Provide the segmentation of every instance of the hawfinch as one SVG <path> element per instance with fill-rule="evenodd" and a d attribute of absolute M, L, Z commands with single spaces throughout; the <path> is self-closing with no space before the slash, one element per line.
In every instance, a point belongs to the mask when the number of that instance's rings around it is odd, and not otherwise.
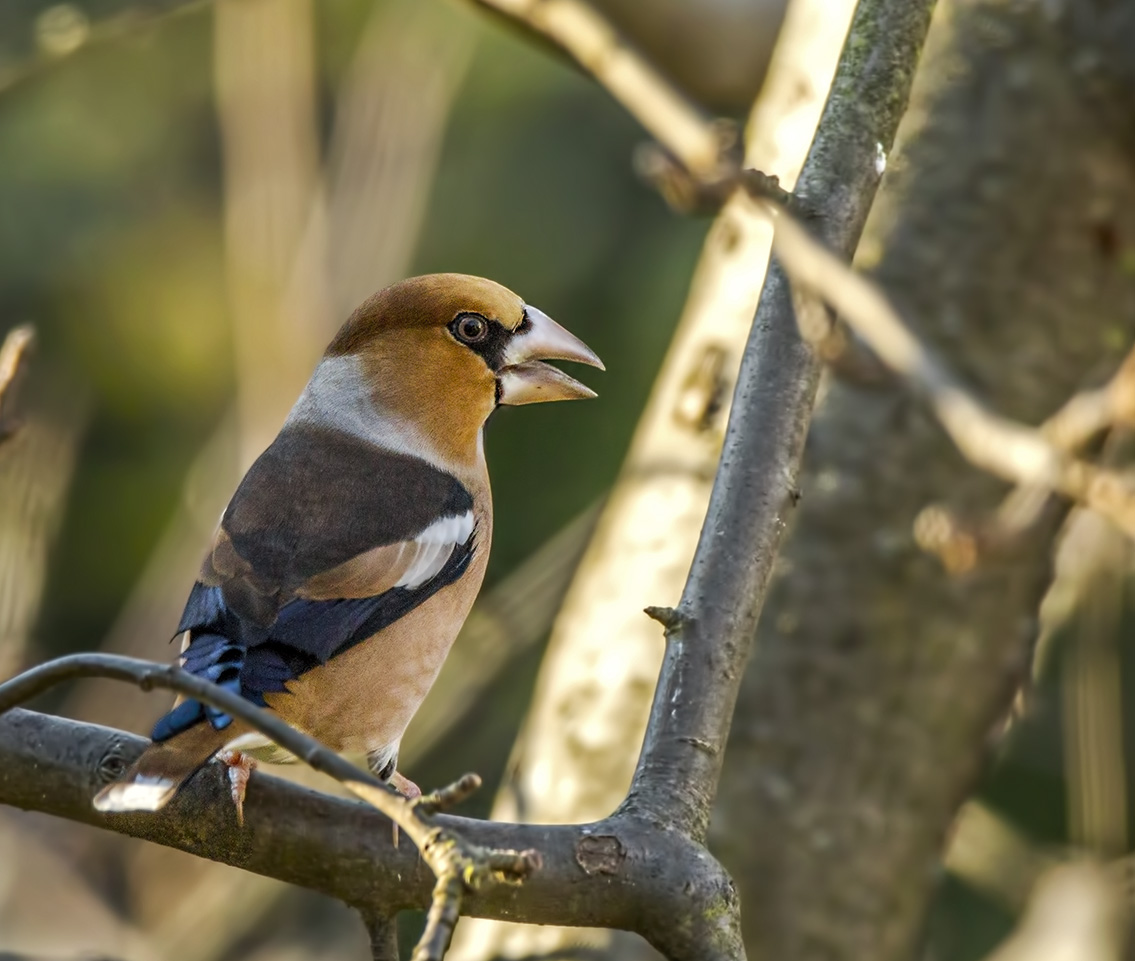
<path fill-rule="evenodd" d="M 409 279 L 377 293 L 354 312 L 332 341 L 279 433 L 244 476 L 224 513 L 176 631 L 184 636 L 180 662 L 187 671 L 239 693 L 346 756 L 364 757 L 370 770 L 411 797 L 418 789 L 396 771 L 400 739 L 434 681 L 479 591 L 489 555 L 493 512 L 482 438 L 483 424 L 498 406 L 592 397 L 594 392 L 543 360 L 568 360 L 603 368 L 600 360 L 583 342 L 501 285 L 472 275 L 440 274 Z M 193 700 L 181 700 L 152 730 L 153 743 L 125 775 L 95 796 L 94 807 L 107 812 L 160 809 L 218 751 L 229 766 L 239 816 L 251 756 L 279 764 L 294 759 L 223 712 Z"/>

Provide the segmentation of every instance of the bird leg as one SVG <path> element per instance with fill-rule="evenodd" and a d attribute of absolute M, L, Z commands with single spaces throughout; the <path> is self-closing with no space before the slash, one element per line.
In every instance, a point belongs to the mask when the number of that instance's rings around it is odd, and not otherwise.
<path fill-rule="evenodd" d="M 395 770 L 388 779 L 388 783 L 400 794 L 409 801 L 422 796 L 422 791 L 416 784 Z"/>
<path fill-rule="evenodd" d="M 229 781 L 232 800 L 235 806 L 238 824 L 243 827 L 244 822 L 243 805 L 250 776 L 256 765 L 255 760 L 249 755 L 237 750 L 226 749 L 219 752 L 217 756 L 226 767 Z"/>
<path fill-rule="evenodd" d="M 421 797 L 423 793 L 418 785 L 401 774 L 395 769 L 387 779 L 387 783 L 406 799 L 411 800 Z M 394 847 L 397 848 L 399 843 L 399 828 L 397 823 L 392 823 L 392 839 Z"/>

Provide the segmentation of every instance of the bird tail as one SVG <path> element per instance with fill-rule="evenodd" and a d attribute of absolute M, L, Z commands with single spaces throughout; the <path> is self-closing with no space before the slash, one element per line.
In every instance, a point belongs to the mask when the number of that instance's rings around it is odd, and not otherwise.
<path fill-rule="evenodd" d="M 151 744 L 128 771 L 118 780 L 102 789 L 93 800 L 93 807 L 100 812 L 156 811 L 165 806 L 179 790 L 183 784 L 231 739 L 232 732 L 215 730 L 210 723 L 198 723 L 165 741 Z"/>

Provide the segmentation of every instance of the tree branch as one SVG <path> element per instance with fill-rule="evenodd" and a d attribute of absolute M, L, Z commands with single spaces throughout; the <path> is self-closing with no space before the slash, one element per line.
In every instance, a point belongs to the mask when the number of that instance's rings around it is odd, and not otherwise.
<path fill-rule="evenodd" d="M 398 935 L 396 918 L 387 914 L 380 910 L 360 910 L 370 942 L 372 961 L 399 961 Z"/>
<path fill-rule="evenodd" d="M 154 814 L 103 815 L 93 809 L 90 798 L 138 756 L 148 741 L 128 734 L 16 708 L 0 717 L 0 803 L 42 812 L 140 838 L 324 893 L 366 912 L 427 908 L 435 879 L 412 845 L 394 845 L 387 818 L 368 806 L 318 793 L 258 772 L 248 794 L 244 829 L 237 827 L 223 770 L 211 764 L 164 809 Z M 464 914 L 542 924 L 608 927 L 639 932 L 672 960 L 744 958 L 736 917 L 736 895 L 725 872 L 699 845 L 675 832 L 658 832 L 653 826 L 626 816 L 578 826 L 537 826 L 485 822 L 439 815 L 435 824 L 486 851 L 508 846 L 540 852 L 541 867 L 521 884 L 489 884 L 466 894 L 462 907 Z"/>
<path fill-rule="evenodd" d="M 984 556 L 1011 548 L 1043 519 L 1055 497 L 1049 487 L 1027 484 L 1015 486 L 992 514 L 977 521 L 960 519 L 954 510 L 942 504 L 933 504 L 923 509 L 915 520 L 914 533 L 920 547 L 938 556 L 950 571 L 957 573 L 969 570 Z M 1040 433 L 1062 454 L 1076 454 L 1105 431 L 1118 426 L 1135 427 L 1135 349 L 1132 349 L 1106 385 L 1074 393 L 1056 413 L 1039 426 Z"/>
<path fill-rule="evenodd" d="M 539 864 L 536 852 L 493 851 L 480 849 L 434 823 L 433 813 L 446 804 L 469 794 L 481 783 L 475 775 L 467 775 L 454 786 L 420 800 L 407 800 L 373 775 L 358 768 L 311 737 L 296 730 L 274 714 L 235 694 L 172 665 L 163 665 L 110 654 L 90 653 L 61 657 L 27 671 L 0 685 L 0 715 L 62 682 L 81 677 L 103 677 L 133 683 L 145 691 L 162 689 L 174 691 L 221 709 L 252 727 L 317 771 L 329 775 L 386 816 L 410 837 L 437 879 L 426 928 L 414 954 L 414 961 L 440 961 L 448 946 L 464 894 L 493 879 L 520 881 Z"/>
<path fill-rule="evenodd" d="M 910 388 L 925 397 L 960 452 L 974 465 L 1025 488 L 1055 490 L 1109 518 L 1130 536 L 1135 536 L 1135 485 L 1126 474 L 1069 456 L 1067 444 L 1081 444 L 1107 422 L 1129 417 L 1129 361 L 1123 365 L 1112 387 L 1074 398 L 1041 430 L 995 415 L 970 393 L 938 357 L 906 325 L 880 287 L 839 259 L 784 210 L 769 202 L 778 217 L 774 249 L 793 282 L 810 289 L 826 300 L 895 373 L 904 378 Z"/>
<path fill-rule="evenodd" d="M 868 393 L 832 379 L 809 437 L 801 508 L 774 577 L 739 703 L 718 800 L 724 853 L 730 827 L 755 821 L 762 832 L 726 856 L 742 889 L 750 949 L 768 958 L 909 959 L 925 940 L 928 905 L 939 888 L 941 848 L 959 805 L 986 767 L 1006 710 L 1024 676 L 1040 598 L 1050 576 L 1054 510 L 1015 547 L 960 577 L 944 577 L 940 565 L 918 552 L 908 522 L 938 491 L 964 510 L 996 503 L 1002 485 L 961 458 L 939 425 L 900 383 Z M 1105 357 L 1118 364 L 1117 331 L 1131 343 L 1135 290 L 1121 258 L 1101 254 L 1100 236 L 1130 237 L 1135 224 L 1135 176 L 1104 113 L 1084 108 L 1081 59 L 1105 57 L 1101 48 L 1078 42 L 1072 50 L 1062 15 L 1081 17 L 1102 29 L 1114 8 L 1077 0 L 1051 18 L 1035 5 L 969 0 L 938 10 L 903 133 L 858 255 L 920 336 L 996 409 L 1036 424 L 1074 393 Z M 1135 36 L 1111 23 L 1116 65 Z"/>
<path fill-rule="evenodd" d="M 473 0 L 479 6 L 516 21 L 561 48 L 589 73 L 676 158 L 683 168 L 702 181 L 714 181 L 731 169 L 726 151 L 736 142 L 735 131 L 730 124 L 710 119 L 649 64 L 595 9 L 580 0 Z"/>
<path fill-rule="evenodd" d="M 789 289 L 780 270 L 773 263 L 747 345 L 710 506 L 687 585 L 678 608 L 679 623 L 667 631 L 668 646 L 640 761 L 624 810 L 660 820 L 699 839 L 705 837 L 739 685 L 774 560 L 796 497 L 796 478 L 819 377 L 820 363 L 797 332 Z M 825 240 L 849 256 L 854 251 L 881 176 L 875 158 L 890 147 L 904 109 L 933 6 L 933 0 L 862 0 L 854 18 L 827 106 L 795 194 L 814 212 Z"/>

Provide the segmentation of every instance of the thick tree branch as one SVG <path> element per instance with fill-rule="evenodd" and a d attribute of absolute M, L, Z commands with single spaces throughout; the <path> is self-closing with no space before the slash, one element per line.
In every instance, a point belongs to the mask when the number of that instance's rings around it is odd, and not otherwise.
<path fill-rule="evenodd" d="M 418 800 L 407 800 L 368 772 L 359 769 L 322 744 L 295 729 L 268 710 L 256 706 L 244 698 L 172 665 L 165 665 L 109 654 L 94 653 L 72 655 L 47 662 L 0 685 L 0 714 L 62 682 L 81 677 L 102 677 L 134 683 L 144 690 L 161 689 L 175 691 L 221 709 L 252 727 L 317 771 L 335 778 L 353 793 L 390 818 L 412 840 L 437 879 L 426 929 L 414 954 L 414 961 L 440 961 L 448 946 L 464 894 L 493 879 L 520 881 L 539 864 L 536 853 L 480 849 L 434 823 L 433 812 L 469 794 L 479 786 L 480 779 L 470 774 L 450 788 Z"/>
<path fill-rule="evenodd" d="M 166 808 L 156 814 L 102 815 L 91 807 L 92 795 L 133 761 L 148 742 L 132 735 L 14 708 L 0 718 L 0 803 L 43 812 L 137 837 L 325 893 L 367 912 L 428 907 L 435 878 L 412 845 L 394 843 L 387 818 L 368 806 L 311 791 L 257 772 L 247 795 L 245 828 L 237 827 L 221 766 L 209 765 Z M 744 957 L 736 922 L 736 897 L 726 873 L 700 846 L 675 832 L 658 832 L 653 826 L 626 816 L 578 826 L 532 826 L 477 821 L 440 815 L 435 823 L 483 849 L 510 847 L 539 851 L 542 866 L 520 885 L 492 884 L 468 893 L 461 908 L 468 915 L 546 924 L 600 926 L 639 932 L 671 959 L 735 959 Z"/>
<path fill-rule="evenodd" d="M 700 839 L 706 832 L 739 685 L 774 560 L 796 497 L 796 478 L 819 377 L 820 361 L 798 336 L 789 288 L 776 265 L 772 265 L 745 353 L 713 495 L 689 579 L 673 625 L 667 630 L 668 646 L 640 762 L 624 809 L 662 821 Z M 817 226 L 828 243 L 848 256 L 855 250 L 881 175 L 875 158 L 890 147 L 903 112 L 933 6 L 931 0 L 862 0 L 854 18 L 827 107 L 795 193 L 817 216 Z"/>
<path fill-rule="evenodd" d="M 944 577 L 940 565 L 919 552 L 908 522 L 937 495 L 968 514 L 995 503 L 1003 485 L 961 458 L 934 418 L 898 383 L 869 393 L 832 378 L 810 433 L 800 509 L 769 594 L 731 735 L 718 809 L 761 825 L 761 833 L 726 857 L 742 889 L 750 953 L 777 959 L 906 959 L 920 952 L 928 906 L 941 878 L 941 850 L 961 800 L 970 793 L 1025 670 L 1038 604 L 1050 573 L 1054 510 L 1009 552 L 988 557 L 962 577 Z M 1131 343 L 1134 293 L 1130 275 L 1101 239 L 1133 236 L 1135 178 L 1106 115 L 1086 109 L 1081 63 L 1106 61 L 1104 48 L 1073 41 L 1063 16 L 1082 17 L 1114 38 L 1114 49 L 1131 49 L 1135 16 L 1123 5 L 1129 29 L 1116 30 L 1116 5 L 1075 0 L 1054 11 L 1034 4 L 968 0 L 940 9 L 922 62 L 910 113 L 857 259 L 878 280 L 916 333 L 993 408 L 1023 423 L 1037 423 L 1061 405 L 1104 361 L 1120 363 L 1122 338 Z M 720 839 L 725 843 L 732 825 L 722 818 Z"/>

